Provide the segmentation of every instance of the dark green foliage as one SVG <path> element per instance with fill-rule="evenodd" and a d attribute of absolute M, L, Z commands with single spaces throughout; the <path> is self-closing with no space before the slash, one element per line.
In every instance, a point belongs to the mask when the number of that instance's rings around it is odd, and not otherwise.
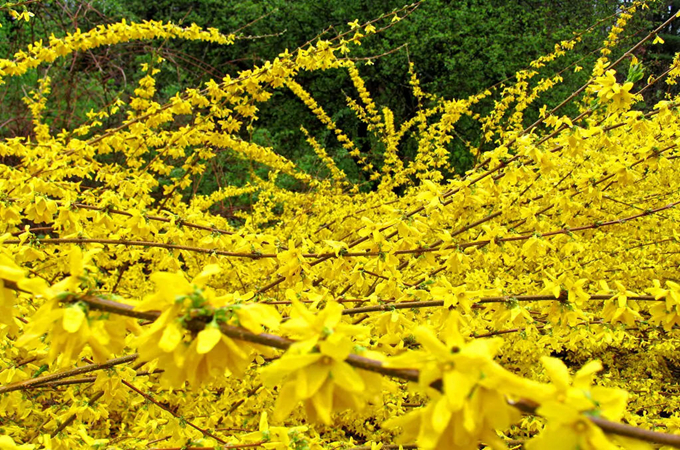
<path fill-rule="evenodd" d="M 405 44 L 403 48 L 360 68 L 367 85 L 378 105 L 387 105 L 394 111 L 397 123 L 412 117 L 417 106 L 408 86 L 408 60 L 414 62 L 424 90 L 448 98 L 466 97 L 508 79 L 532 60 L 551 51 L 556 43 L 586 29 L 601 19 L 614 14 L 620 2 L 612 0 L 588 1 L 528 1 L 472 0 L 462 1 L 426 0 L 407 18 L 379 35 L 366 38 L 361 47 L 353 51 L 354 58 L 388 53 Z M 320 38 L 330 38 L 347 29 L 346 22 L 357 19 L 362 23 L 403 6 L 403 0 L 320 2 L 310 1 L 168 1 L 152 2 L 131 1 L 126 6 L 140 19 L 166 19 L 215 27 L 225 32 L 238 30 L 255 20 L 261 19 L 242 31 L 246 35 L 279 35 L 265 39 L 243 40 L 230 48 L 212 48 L 193 43 L 183 44 L 184 53 L 196 55 L 211 68 L 202 71 L 196 66 L 187 65 L 185 69 L 197 79 L 247 68 L 260 59 L 270 59 L 286 49 L 294 49 L 326 30 Z M 335 139 L 306 109 L 298 99 L 284 90 L 262 112 L 258 126 L 264 126 L 269 145 L 310 171 L 315 158 L 306 158 L 310 150 L 298 128 L 302 124 L 323 144 L 344 170 L 349 170 L 353 165 Z M 379 146 L 352 114 L 347 112 L 344 96 L 340 91 L 356 99 L 356 94 L 345 73 L 329 73 L 324 77 L 307 77 L 301 73 L 300 82 L 350 136 L 364 153 L 378 153 L 372 162 L 380 166 Z M 582 84 L 589 74 L 587 70 L 579 74 L 570 74 L 566 82 L 552 92 L 527 114 L 528 120 L 535 120 L 538 108 L 544 103 L 552 106 Z M 555 72 L 600 45 L 613 21 L 609 21 L 585 36 L 580 51 L 550 66 Z M 473 162 L 462 141 L 452 143 L 452 164 L 460 170 L 468 169 Z M 459 134 L 476 146 L 481 145 L 476 125 L 464 119 L 459 126 Z M 413 157 L 414 150 L 407 145 L 402 151 L 404 159 Z M 591 55 L 582 65 L 594 62 L 596 55 Z M 359 175 L 355 169 L 350 171 L 353 177 Z M 636 29 L 644 28 L 644 24 L 636 24 Z"/>
<path fill-rule="evenodd" d="M 224 33 L 235 32 L 239 38 L 235 45 L 226 47 L 193 42 L 139 42 L 72 55 L 40 70 L 53 76 L 54 89 L 47 118 L 53 130 L 72 129 L 86 121 L 87 110 L 97 110 L 119 97 L 126 101 L 142 74 L 139 69 L 141 62 L 152 63 L 154 53 L 166 58 L 159 75 L 157 101 L 161 103 L 186 87 L 193 87 L 209 79 L 232 75 L 272 58 L 287 49 L 291 51 L 314 38 L 329 39 L 348 29 L 347 22 L 358 19 L 360 24 L 404 6 L 403 0 L 295 0 L 120 0 L 44 2 L 28 5 L 37 17 L 29 23 L 14 21 L 0 12 L 0 50 L 8 56 L 36 40 L 63 35 L 77 27 L 86 30 L 99 24 L 121 20 L 159 20 L 217 28 Z M 415 12 L 378 35 L 367 37 L 350 55 L 357 58 L 386 54 L 371 65 L 360 63 L 360 72 L 377 104 L 392 108 L 397 123 L 414 116 L 417 106 L 408 83 L 408 61 L 413 61 L 424 90 L 446 98 L 463 98 L 502 83 L 512 83 L 513 74 L 536 58 L 553 50 L 555 43 L 572 37 L 630 3 L 614 0 L 571 0 L 567 1 L 519 0 L 424 0 Z M 323 177 L 327 172 L 298 130 L 302 124 L 322 145 L 354 182 L 362 182 L 362 173 L 333 136 L 289 91 L 281 88 L 261 111 L 259 121 L 243 137 L 268 146 L 297 163 L 305 171 Z M 323 77 L 300 74 L 297 79 L 378 168 L 381 164 L 381 145 L 347 107 L 343 93 L 355 99 L 357 95 L 345 71 L 327 71 Z M 551 75 L 577 61 L 585 68 L 582 72 L 565 71 L 565 82 L 550 91 L 526 112 L 527 123 L 535 119 L 542 104 L 553 106 L 586 81 L 600 45 L 615 19 L 610 17 L 585 34 L 576 51 L 546 67 L 539 78 Z M 0 109 L 0 134 L 5 137 L 30 135 L 30 121 L 20 97 L 35 86 L 38 74 L 32 72 L 1 87 L 4 100 Z M 245 185 L 253 172 L 265 178 L 267 171 L 224 152 L 190 192 L 207 193 L 224 184 Z M 457 171 L 464 171 L 474 163 L 463 141 L 486 150 L 494 143 L 482 143 L 478 124 L 464 116 L 457 125 L 458 139 L 451 143 L 451 162 Z M 652 74 L 680 49 L 676 24 L 661 34 L 666 44 L 644 47 L 638 54 Z M 639 38 L 651 25 L 679 11 L 680 1 L 660 1 L 646 19 L 634 21 L 622 35 L 621 50 Z M 405 161 L 414 157 L 415 151 L 407 140 L 399 154 Z M 283 176 L 280 181 L 292 190 L 305 188 Z M 667 87 L 661 82 L 648 96 L 661 97 Z M 478 106 L 483 110 L 493 106 L 492 99 Z M 577 110 L 573 105 L 563 112 L 573 116 Z M 241 206 L 251 199 L 242 199 Z"/>

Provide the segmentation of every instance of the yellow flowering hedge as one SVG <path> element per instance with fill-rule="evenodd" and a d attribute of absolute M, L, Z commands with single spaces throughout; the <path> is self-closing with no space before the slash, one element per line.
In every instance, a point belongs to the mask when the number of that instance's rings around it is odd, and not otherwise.
<path fill-rule="evenodd" d="M 25 98 L 33 116 L 34 135 L 0 141 L 0 449 L 148 448 L 165 449 L 247 448 L 288 449 L 410 448 L 433 449 L 596 449 L 680 447 L 680 275 L 680 179 L 677 168 L 680 127 L 679 98 L 670 97 L 644 110 L 640 94 L 653 82 L 673 84 L 680 74 L 680 56 L 661 79 L 641 80 L 641 65 L 632 53 L 655 42 L 660 26 L 615 60 L 608 59 L 628 21 L 646 5 L 637 1 L 619 12 L 588 83 L 564 100 L 581 108 L 576 118 L 543 106 L 539 120 L 528 124 L 523 113 L 568 74 L 546 69 L 579 46 L 580 36 L 561 43 L 504 86 L 464 99 L 442 99 L 422 91 L 414 66 L 410 81 L 420 109 L 414 117 L 396 124 L 393 112 L 374 103 L 349 52 L 366 35 L 379 32 L 413 11 L 415 4 L 362 25 L 356 21 L 332 40 L 316 39 L 306 46 L 231 77 L 186 90 L 165 104 L 156 103 L 156 70 L 148 65 L 130 102 L 115 102 L 72 130 L 52 130 L 43 118 L 51 90 L 47 76 Z M 351 182 L 316 138 L 301 129 L 330 175 L 326 180 L 307 173 L 274 151 L 245 138 L 276 88 L 294 92 L 378 186 L 370 192 Z M 0 61 L 0 82 L 74 52 L 131 40 L 188 39 L 232 45 L 234 35 L 158 22 L 122 22 L 40 43 Z M 360 150 L 296 79 L 302 72 L 347 71 L 356 90 L 347 103 L 385 148 L 379 168 Z M 186 194 L 220 151 L 270 167 L 268 179 L 255 176 L 246 187 L 224 186 L 208 195 Z M 450 177 L 448 145 L 464 115 L 477 122 L 491 151 L 478 154 L 473 170 Z M 244 194 L 254 195 L 253 209 L 239 213 L 244 222 L 239 228 L 209 210 L 217 201 Z M 296 178 L 306 188 L 293 192 L 279 186 L 280 173 Z M 398 152 L 407 139 L 417 142 L 417 155 L 408 161 Z M 484 98 L 495 98 L 494 110 L 482 114 L 477 107 Z M 106 129 L 102 119 L 122 113 L 121 122 Z M 167 185 L 158 181 L 178 167 L 184 170 Z"/>

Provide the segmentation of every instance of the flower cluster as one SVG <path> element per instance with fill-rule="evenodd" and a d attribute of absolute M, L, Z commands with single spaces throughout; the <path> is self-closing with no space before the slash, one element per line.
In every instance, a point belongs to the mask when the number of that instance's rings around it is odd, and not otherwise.
<path fill-rule="evenodd" d="M 679 98 L 669 98 L 647 109 L 637 93 L 644 89 L 639 62 L 635 59 L 625 83 L 605 50 L 594 66 L 588 84 L 571 98 L 581 112 L 573 116 L 537 103 L 574 71 L 559 67 L 584 39 L 565 40 L 506 83 L 467 98 L 445 99 L 424 92 L 413 65 L 409 77 L 418 111 L 401 124 L 398 112 L 378 106 L 361 77 L 361 65 L 345 56 L 365 36 L 396 24 L 419 5 L 414 4 L 325 40 L 321 39 L 246 71 L 185 90 L 163 103 L 157 58 L 141 67 L 142 75 L 127 102 L 117 101 L 87 115 L 89 122 L 56 134 L 49 124 L 50 80 L 45 76 L 24 99 L 32 116 L 33 136 L 0 141 L 0 420 L 0 448 L 132 447 L 318 449 L 401 443 L 427 449 L 501 448 L 519 441 L 530 450 L 636 448 L 646 445 L 625 437 L 680 445 L 673 432 L 680 421 L 676 383 L 680 318 L 678 176 Z M 179 38 L 231 45 L 235 38 L 217 31 L 153 22 L 130 24 L 125 21 L 36 44 L 0 63 L 0 82 L 76 52 L 128 41 Z M 278 88 L 296 94 L 330 133 L 323 142 L 303 131 L 325 171 L 310 172 L 252 138 L 259 116 Z M 329 69 L 348 72 L 348 105 L 370 133 L 375 149 L 365 153 L 302 85 L 301 71 L 313 76 Z M 215 161 L 220 152 L 254 163 L 247 184 L 205 191 L 200 179 L 223 170 Z M 451 143 L 460 140 L 476 160 L 467 173 L 455 174 Z M 634 2 L 619 14 L 603 50 L 612 49 L 640 2 Z M 236 196 L 250 199 L 248 207 L 229 216 L 215 213 L 214 204 Z M 650 41 L 660 28 L 643 37 L 636 49 Z M 338 162 L 334 149 L 355 159 Z M 474 139 L 462 136 L 472 126 Z"/>

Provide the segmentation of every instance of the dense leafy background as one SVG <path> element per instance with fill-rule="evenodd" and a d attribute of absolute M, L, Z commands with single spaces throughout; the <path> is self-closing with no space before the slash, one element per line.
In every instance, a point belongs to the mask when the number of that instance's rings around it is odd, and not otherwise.
<path fill-rule="evenodd" d="M 1 137 L 24 136 L 31 134 L 29 113 L 21 99 L 45 71 L 55 77 L 47 118 L 53 130 L 72 129 L 86 120 L 86 113 L 119 98 L 127 100 L 142 74 L 138 67 L 158 53 L 166 59 L 158 79 L 159 91 L 156 100 L 162 103 L 185 87 L 195 86 L 211 78 L 221 79 L 305 44 L 315 36 L 333 37 L 355 19 L 364 22 L 404 5 L 402 0 L 283 1 L 279 0 L 95 1 L 85 2 L 46 1 L 27 5 L 37 18 L 28 23 L 11 19 L 8 13 L 0 18 L 0 53 L 13 54 L 33 42 L 54 35 L 58 37 L 75 28 L 86 29 L 125 18 L 129 21 L 160 20 L 217 28 L 223 32 L 236 32 L 241 38 L 237 45 L 226 47 L 190 42 L 137 42 L 80 53 L 57 61 L 54 65 L 10 80 L 1 88 L 0 131 Z M 390 106 L 398 123 L 415 115 L 417 105 L 408 85 L 408 61 L 413 62 L 425 91 L 447 98 L 463 98 L 509 80 L 518 69 L 526 68 L 530 61 L 551 51 L 557 42 L 588 30 L 577 50 L 551 64 L 553 74 L 575 62 L 587 68 L 596 60 L 596 52 L 612 26 L 611 16 L 628 3 L 614 0 L 532 1 L 467 0 L 463 1 L 427 0 L 411 15 L 379 35 L 367 37 L 352 55 L 357 58 L 388 54 L 360 66 L 362 77 L 378 105 Z M 362 181 L 362 174 L 338 142 L 290 91 L 278 90 L 252 129 L 246 132 L 256 143 L 273 147 L 280 154 L 293 160 L 309 173 L 323 175 L 325 169 L 298 129 L 302 125 L 325 146 L 337 163 L 354 181 Z M 299 76 L 298 80 L 370 159 L 377 168 L 381 165 L 382 146 L 347 107 L 343 93 L 352 96 L 355 92 L 345 71 L 335 71 L 323 77 Z M 251 165 L 222 154 L 213 169 L 200 181 L 199 192 L 211 192 L 221 184 L 243 185 L 248 181 Z M 465 142 L 487 151 L 493 144 L 481 143 L 479 127 L 468 118 L 463 118 L 456 128 L 459 138 L 450 143 L 452 166 L 463 172 L 474 163 Z M 652 25 L 678 11 L 679 1 L 660 1 L 626 29 L 619 48 L 624 49 Z M 552 107 L 586 80 L 588 70 L 577 73 L 570 71 L 563 84 L 551 90 L 524 115 L 528 124 L 538 116 L 538 108 L 545 103 Z M 651 62 L 647 73 L 661 73 L 680 45 L 676 27 L 672 25 L 663 36 L 666 43 L 644 57 Z M 415 155 L 413 141 L 400 147 L 400 157 L 407 161 Z M 247 207 L 251 199 L 243 198 L 220 213 L 231 216 L 235 209 Z M 659 85 L 645 94 L 657 102 L 668 87 Z M 303 189 L 293 180 L 281 177 L 287 188 Z M 493 107 L 493 96 L 479 110 Z M 565 111 L 574 116 L 576 105 Z M 267 169 L 254 167 L 262 175 Z M 374 186 L 366 181 L 363 190 Z"/>

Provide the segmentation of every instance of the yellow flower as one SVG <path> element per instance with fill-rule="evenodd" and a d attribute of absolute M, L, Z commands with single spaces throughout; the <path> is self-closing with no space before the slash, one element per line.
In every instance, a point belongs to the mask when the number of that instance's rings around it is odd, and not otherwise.
<path fill-rule="evenodd" d="M 247 303 L 249 304 L 238 305 L 233 309 L 238 319 L 239 325 L 254 333 L 260 333 L 264 332 L 263 324 L 270 330 L 277 330 L 281 321 L 281 316 L 274 306 L 255 303 Z"/>
<path fill-rule="evenodd" d="M 355 346 L 347 336 L 364 332 L 364 328 L 340 323 L 342 306 L 336 303 L 329 303 L 322 311 L 315 315 L 304 307 L 299 301 L 295 300 L 293 304 L 294 308 L 290 320 L 281 325 L 281 330 L 303 338 L 290 347 L 282 357 L 260 370 L 264 385 L 271 387 L 281 385 L 276 405 L 276 419 L 284 419 L 300 401 L 304 401 L 307 412 L 311 419 L 330 424 L 332 411 L 350 408 L 361 409 L 369 398 L 379 394 L 382 384 L 380 376 L 374 373 L 357 370 L 345 362 Z"/>
<path fill-rule="evenodd" d="M 521 378 L 501 368 L 493 359 L 502 343 L 501 339 L 478 339 L 466 344 L 455 326 L 447 328 L 447 344 L 440 341 L 430 328 L 419 327 L 413 332 L 424 351 L 409 352 L 386 361 L 384 365 L 388 367 L 420 368 L 419 385 L 432 398 L 426 407 L 383 423 L 384 428 L 401 427 L 403 432 L 398 442 L 417 441 L 418 447 L 425 449 L 477 449 L 480 440 L 492 445 L 503 446 L 494 430 L 506 428 L 520 417 L 518 411 L 507 403 L 506 395 L 518 396 L 526 392 L 542 390 L 539 384 Z M 431 387 L 440 384 L 441 393 Z"/>
<path fill-rule="evenodd" d="M 35 448 L 35 445 L 31 444 L 17 445 L 11 437 L 3 434 L 0 438 L 0 450 L 31 450 Z"/>
<path fill-rule="evenodd" d="M 611 101 L 610 107 L 612 111 L 626 110 L 637 97 L 629 92 L 633 86 L 633 82 L 627 82 L 622 85 L 616 82 L 615 74 L 615 70 L 608 70 L 604 75 L 595 79 L 590 91 L 596 92 L 599 98 L 604 101 Z"/>
<path fill-rule="evenodd" d="M 612 93 L 611 98 L 613 107 L 613 111 L 623 110 L 628 108 L 635 98 L 635 96 L 629 92 L 633 86 L 633 82 L 627 82 L 622 85 L 617 84 L 612 87 Z"/>
<path fill-rule="evenodd" d="M 568 292 L 568 301 L 575 304 L 580 307 L 582 306 L 584 302 L 591 297 L 584 291 L 583 287 L 588 280 L 586 279 L 581 279 L 574 281 L 569 277 L 565 277 L 563 282 L 565 287 Z"/>
<path fill-rule="evenodd" d="M 183 339 L 184 335 L 184 329 L 177 321 L 173 321 L 164 328 L 159 341 L 158 342 L 158 347 L 163 351 L 167 353 L 174 351 Z"/>
<path fill-rule="evenodd" d="M 125 338 L 128 330 L 137 331 L 138 327 L 133 319 L 122 316 L 112 316 L 99 312 L 86 312 L 82 304 L 73 304 L 61 309 L 57 299 L 51 299 L 38 309 L 16 342 L 18 347 L 36 348 L 44 334 L 48 333 L 50 343 L 47 363 L 58 361 L 61 368 L 71 365 L 73 361 L 77 359 L 85 347 L 89 347 L 96 362 L 102 362 L 108 359 L 113 354 L 121 353 L 125 345 Z"/>
<path fill-rule="evenodd" d="M 223 334 L 218 335 L 213 331 L 208 331 L 201 340 L 195 339 L 189 344 L 188 348 L 181 350 L 185 353 L 180 359 L 179 369 L 174 381 L 174 385 L 182 384 L 177 382 L 186 380 L 193 385 L 198 385 L 215 378 L 224 376 L 229 373 L 239 377 L 243 377 L 246 369 L 253 359 L 254 351 L 253 346 L 241 341 L 236 342 Z M 215 328 L 210 325 L 206 328 Z M 166 360 L 170 358 L 169 353 Z"/>
<path fill-rule="evenodd" d="M 602 369 L 602 365 L 597 361 L 591 361 L 581 368 L 571 381 L 568 369 L 559 359 L 544 356 L 541 360 L 552 382 L 552 391 L 547 398 L 540 400 L 541 406 L 537 409 L 537 413 L 547 419 L 548 423 L 544 431 L 525 445 L 530 450 L 555 449 L 594 449 L 615 449 L 620 448 L 611 443 L 601 429 L 592 423 L 584 413 L 601 417 L 615 421 L 620 420 L 624 413 L 628 394 L 622 390 L 597 386 L 591 387 L 594 374 Z"/>
<path fill-rule="evenodd" d="M 86 315 L 82 308 L 78 305 L 72 305 L 64 309 L 62 320 L 62 328 L 69 333 L 74 333 L 78 331 L 86 317 Z"/>
<path fill-rule="evenodd" d="M 280 330 L 294 338 L 309 341 L 313 346 L 324 335 L 334 330 L 348 336 L 360 335 L 369 333 L 366 327 L 341 323 L 342 313 L 343 308 L 338 302 L 329 302 L 324 309 L 316 313 L 309 310 L 298 300 L 294 297 L 290 297 L 292 302 L 292 307 L 290 319 L 280 326 Z"/>
<path fill-rule="evenodd" d="M 195 292 L 197 288 L 204 288 L 209 278 L 221 271 L 219 265 L 212 264 L 206 266 L 200 273 L 193 278 L 191 282 L 187 281 L 183 273 L 156 272 L 152 274 L 150 278 L 154 283 L 156 287 L 156 292 L 143 300 L 135 309 L 140 311 L 157 310 L 164 310 L 169 306 L 173 305 L 180 298 L 191 294 Z"/>
<path fill-rule="evenodd" d="M 180 306 L 174 306 L 166 311 L 146 330 L 136 339 L 141 361 L 151 361 L 158 358 L 158 367 L 166 370 L 160 379 L 163 383 L 172 387 L 180 387 L 186 381 L 198 385 L 216 377 L 222 377 L 230 372 L 242 377 L 253 356 L 253 347 L 245 342 L 236 343 L 230 338 L 221 333 L 216 323 L 210 323 L 202 330 L 198 332 L 195 339 L 190 339 L 190 334 L 176 317 Z"/>
<path fill-rule="evenodd" d="M 652 316 L 649 322 L 656 325 L 661 324 L 666 331 L 670 331 L 675 325 L 680 324 L 680 284 L 666 280 L 666 286 L 670 289 L 662 289 L 659 280 L 653 280 L 654 287 L 646 289 L 647 292 L 654 296 L 657 301 L 665 297 L 665 302 L 656 302 L 649 310 Z"/>
<path fill-rule="evenodd" d="M 341 337 L 332 341 L 323 341 L 320 346 L 321 351 L 311 353 L 307 345 L 298 346 L 294 345 L 279 359 L 261 370 L 261 376 L 264 384 L 270 387 L 281 386 L 275 408 L 275 419 L 281 420 L 289 415 L 299 402 L 303 400 L 307 415 L 311 421 L 331 424 L 331 412 L 349 409 L 361 410 L 369 399 L 378 399 L 382 391 L 382 378 L 379 374 L 356 369 L 343 361 L 349 354 L 352 347 L 351 342 Z"/>
<path fill-rule="evenodd" d="M 610 98 L 612 94 L 613 86 L 617 84 L 615 76 L 616 72 L 613 70 L 608 70 L 604 75 L 599 77 L 594 80 L 593 88 L 598 95 L 598 97 L 608 99 Z"/>
<path fill-rule="evenodd" d="M 467 290 L 465 284 L 455 287 L 443 276 L 439 281 L 441 285 L 431 289 L 431 293 L 436 300 L 444 300 L 444 307 L 449 308 L 451 307 L 460 306 L 465 312 L 470 313 L 472 303 L 471 298 L 479 293 Z"/>
<path fill-rule="evenodd" d="M 8 282 L 18 283 L 25 279 L 25 271 L 17 266 L 12 259 L 7 256 L 0 254 L 0 322 L 9 326 L 11 331 L 15 331 L 16 325 L 14 322 L 14 313 L 13 308 L 15 301 L 15 291 L 12 289 L 7 289 L 5 283 Z"/>
<path fill-rule="evenodd" d="M 305 262 L 305 260 L 301 248 L 296 248 L 295 244 L 292 240 L 289 241 L 288 250 L 282 252 L 276 255 L 280 263 L 280 266 L 277 273 L 289 280 L 300 275 L 301 271 L 309 269 L 309 264 Z"/>
<path fill-rule="evenodd" d="M 259 431 L 248 433 L 241 438 L 246 442 L 256 443 L 265 442 L 259 445 L 267 449 L 280 450 L 285 450 L 297 448 L 300 444 L 300 434 L 305 433 L 309 428 L 305 426 L 287 427 L 273 427 L 269 426 L 267 413 L 263 412 L 260 419 L 259 427 Z M 290 437 L 296 437 L 295 443 Z"/>
<path fill-rule="evenodd" d="M 205 354 L 211 351 L 217 344 L 221 340 L 222 334 L 218 327 L 217 327 L 210 324 L 199 332 L 196 339 L 196 350 L 198 354 Z"/>
<path fill-rule="evenodd" d="M 69 253 L 70 276 L 51 286 L 51 290 L 55 293 L 65 292 L 76 293 L 81 290 L 81 285 L 85 285 L 85 290 L 89 289 L 89 283 L 88 276 L 92 273 L 98 272 L 96 266 L 92 264 L 93 259 L 96 254 L 102 251 L 100 248 L 88 250 L 84 254 L 80 247 L 74 246 Z"/>
<path fill-rule="evenodd" d="M 580 414 L 574 409 L 560 403 L 551 403 L 541 407 L 537 412 L 548 420 L 548 424 L 538 436 L 525 443 L 526 450 L 617 450 L 619 446 L 612 444 L 604 433 L 586 417 Z"/>
<path fill-rule="evenodd" d="M 281 320 L 280 314 L 273 306 L 254 303 L 237 303 L 253 298 L 253 293 L 241 295 L 237 292 L 218 297 L 206 285 L 209 278 L 221 271 L 220 266 L 208 265 L 189 283 L 182 273 L 156 272 L 150 277 L 156 284 L 156 291 L 135 308 L 141 310 L 157 309 L 163 311 L 150 327 L 136 339 L 141 361 L 158 360 L 158 367 L 165 369 L 161 381 L 174 387 L 179 387 L 186 381 L 197 385 L 214 378 L 225 376 L 227 372 L 242 376 L 255 355 L 255 346 L 244 342 L 236 343 L 220 331 L 220 324 L 232 322 L 254 333 L 262 333 L 265 327 L 276 330 Z M 210 321 L 192 337 L 188 327 L 196 332 L 194 319 L 200 316 Z M 258 348 L 257 353 L 267 352 L 264 348 Z"/>
<path fill-rule="evenodd" d="M 478 387 L 467 395 L 465 406 L 454 410 L 445 395 L 431 401 L 425 407 L 411 412 L 403 416 L 391 419 L 383 423 L 383 428 L 391 428 L 400 427 L 403 431 L 396 442 L 401 443 L 417 442 L 418 448 L 426 450 L 471 450 L 479 448 L 479 442 L 482 441 L 494 448 L 504 448 L 504 445 L 496 433 L 495 429 L 504 429 L 519 419 L 519 412 L 508 405 L 503 395 L 496 391 L 482 387 Z"/>

